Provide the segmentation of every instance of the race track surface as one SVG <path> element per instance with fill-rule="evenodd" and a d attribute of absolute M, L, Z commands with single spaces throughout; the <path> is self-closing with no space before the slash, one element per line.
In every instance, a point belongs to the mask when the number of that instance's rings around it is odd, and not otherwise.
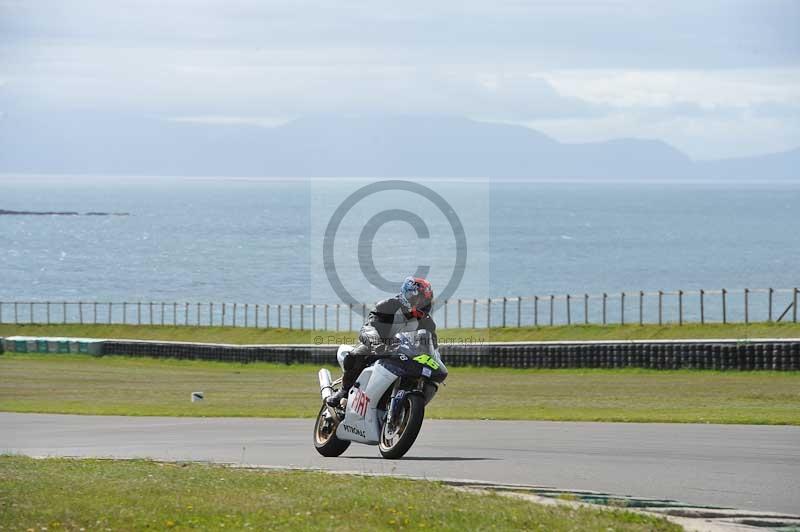
<path fill-rule="evenodd" d="M 176 460 L 202 460 L 259 465 L 309 467 L 336 470 L 515 483 L 569 489 L 595 490 L 621 495 L 674 499 L 690 504 L 793 513 L 800 511 L 800 427 L 776 426 L 580 423 L 505 421 L 450 421 L 426 420 L 418 440 L 404 460 L 382 460 L 376 447 L 353 444 L 342 457 L 333 459 L 320 457 L 312 446 L 313 420 L 233 418 L 160 418 L 0 413 L 0 451 L 36 456 L 131 457 Z"/>

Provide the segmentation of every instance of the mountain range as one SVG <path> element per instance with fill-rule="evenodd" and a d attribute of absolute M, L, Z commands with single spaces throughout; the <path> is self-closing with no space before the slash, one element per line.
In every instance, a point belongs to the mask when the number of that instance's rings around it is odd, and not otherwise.
<path fill-rule="evenodd" d="M 273 177 L 442 177 L 516 179 L 595 179 L 634 180 L 697 179 L 800 180 L 800 149 L 759 156 L 697 162 L 663 141 L 625 138 L 603 142 L 563 143 L 530 128 L 445 116 L 373 116 L 320 115 L 297 119 L 273 128 L 239 123 L 202 123 L 132 115 L 60 113 L 46 114 L 9 113 L 0 118 L 0 173 Z"/>

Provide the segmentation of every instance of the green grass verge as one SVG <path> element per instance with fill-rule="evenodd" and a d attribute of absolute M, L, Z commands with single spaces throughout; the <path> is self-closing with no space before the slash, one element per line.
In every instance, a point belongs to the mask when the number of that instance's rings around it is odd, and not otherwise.
<path fill-rule="evenodd" d="M 763 372 L 671 371 L 628 369 L 583 369 L 533 370 L 474 368 L 453 368 L 446 384 L 426 411 L 426 417 L 457 419 L 507 419 L 593 421 L 781 424 L 800 425 L 800 372 Z M 250 364 L 121 357 L 94 357 L 83 355 L 6 354 L 0 357 L 0 411 L 125 415 L 298 417 L 314 417 L 319 406 L 317 367 L 309 365 Z M 190 403 L 191 391 L 205 391 L 206 401 Z M 329 368 L 337 376 L 338 368 Z"/>
<path fill-rule="evenodd" d="M 800 337 L 800 324 L 790 323 L 754 323 L 749 325 L 741 324 L 689 324 L 681 326 L 675 325 L 615 325 L 601 326 L 595 325 L 478 329 L 440 329 L 439 334 L 444 342 L 485 341 L 623 340 L 645 339 L 736 338 Z M 188 327 L 137 325 L 20 325 L 0 324 L 0 336 L 24 335 L 37 336 L 64 336 L 98 338 L 118 338 L 247 344 L 314 343 L 337 344 L 355 342 L 355 334 L 350 332 L 334 332 L 222 327 Z"/>
<path fill-rule="evenodd" d="M 11 456 L 0 457 L 0 530 L 126 530 L 163 529 L 186 530 L 397 530 L 408 529 L 463 530 L 497 529 L 501 530 L 678 531 L 682 528 L 663 519 L 619 510 L 540 505 L 494 494 L 484 496 L 462 492 L 435 482 L 398 479 L 335 475 L 315 472 L 253 471 L 198 464 L 176 464 L 136 461 L 50 459 L 40 460 Z"/>

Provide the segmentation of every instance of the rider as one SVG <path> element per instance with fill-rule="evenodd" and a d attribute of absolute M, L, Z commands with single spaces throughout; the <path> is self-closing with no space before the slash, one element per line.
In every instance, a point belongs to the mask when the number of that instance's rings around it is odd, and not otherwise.
<path fill-rule="evenodd" d="M 433 292 L 430 282 L 423 278 L 407 277 L 403 283 L 399 295 L 378 302 L 370 312 L 359 334 L 359 344 L 343 360 L 344 371 L 341 389 L 326 400 L 330 406 L 338 406 L 342 398 L 346 398 L 360 372 L 370 363 L 376 347 L 382 343 L 386 345 L 395 334 L 402 332 L 408 332 L 425 329 L 431 333 L 435 348 L 439 345 L 435 331 L 436 326 L 430 314 L 432 306 Z"/>

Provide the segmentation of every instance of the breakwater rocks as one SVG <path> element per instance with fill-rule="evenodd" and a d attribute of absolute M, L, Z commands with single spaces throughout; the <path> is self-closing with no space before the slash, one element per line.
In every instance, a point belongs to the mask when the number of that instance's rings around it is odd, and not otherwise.
<path fill-rule="evenodd" d="M 129 216 L 130 214 L 126 212 L 97 212 L 93 211 L 84 213 L 80 213 L 75 211 L 20 211 L 0 209 L 0 215 L 18 215 L 59 216 Z"/>

